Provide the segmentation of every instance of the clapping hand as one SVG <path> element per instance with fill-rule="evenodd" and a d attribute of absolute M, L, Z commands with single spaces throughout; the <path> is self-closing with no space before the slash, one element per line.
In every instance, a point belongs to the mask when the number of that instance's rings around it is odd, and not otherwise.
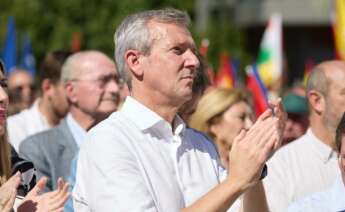
<path fill-rule="evenodd" d="M 68 191 L 69 184 L 65 183 L 60 177 L 58 180 L 58 187 L 56 190 L 42 194 L 40 193 L 45 187 L 47 181 L 47 177 L 42 177 L 38 182 L 32 190 L 28 194 L 23 201 L 23 202 L 18 208 L 18 212 L 63 212 L 64 205 L 70 195 Z"/>
<path fill-rule="evenodd" d="M 242 130 L 238 136 L 234 140 L 229 156 L 229 179 L 238 183 L 244 190 L 254 185 L 259 181 L 261 173 L 265 163 L 281 145 L 283 131 L 285 126 L 286 118 L 287 117 L 282 105 L 281 100 L 280 99 L 275 102 L 270 104 L 272 109 L 267 109 L 258 119 L 248 131 Z"/>
<path fill-rule="evenodd" d="M 9 212 L 11 211 L 14 204 L 15 199 L 17 192 L 17 188 L 20 182 L 20 172 L 18 172 L 13 176 L 5 183 L 0 187 L 0 211 L 3 212 Z"/>

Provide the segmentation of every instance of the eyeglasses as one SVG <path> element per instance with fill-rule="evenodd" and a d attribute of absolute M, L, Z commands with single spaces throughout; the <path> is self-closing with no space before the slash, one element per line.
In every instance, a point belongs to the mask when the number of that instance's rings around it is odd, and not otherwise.
<path fill-rule="evenodd" d="M 122 78 L 115 74 L 111 74 L 107 75 L 104 75 L 99 77 L 95 79 L 73 79 L 70 81 L 95 81 L 100 88 L 104 88 L 106 85 L 112 81 L 114 81 L 118 86 L 122 87 L 124 84 L 124 80 Z"/>

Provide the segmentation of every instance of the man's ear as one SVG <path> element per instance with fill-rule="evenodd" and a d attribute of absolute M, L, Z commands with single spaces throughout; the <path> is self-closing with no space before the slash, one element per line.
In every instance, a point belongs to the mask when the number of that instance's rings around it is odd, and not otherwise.
<path fill-rule="evenodd" d="M 52 89 L 54 85 L 53 84 L 49 79 L 44 79 L 41 84 L 41 88 L 42 92 L 43 95 L 52 93 L 52 90 L 54 89 Z"/>
<path fill-rule="evenodd" d="M 307 93 L 307 97 L 311 108 L 318 114 L 324 113 L 322 112 L 325 111 L 325 107 L 326 107 L 325 103 L 325 99 L 324 95 L 319 92 L 315 90 L 312 90 Z"/>
<path fill-rule="evenodd" d="M 70 101 L 72 103 L 76 103 L 77 101 L 77 96 L 75 92 L 76 91 L 75 86 L 73 83 L 74 82 L 69 81 L 64 84 L 64 88 L 68 101 Z"/>
<path fill-rule="evenodd" d="M 139 59 L 141 59 L 141 55 L 139 51 L 135 50 L 127 50 L 124 56 L 125 57 L 125 61 L 129 69 L 135 77 L 140 78 L 142 78 L 143 74 L 142 61 Z"/>

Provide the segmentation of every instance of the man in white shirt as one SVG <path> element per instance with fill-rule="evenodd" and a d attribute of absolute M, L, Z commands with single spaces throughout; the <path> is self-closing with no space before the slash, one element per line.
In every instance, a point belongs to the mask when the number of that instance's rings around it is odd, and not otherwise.
<path fill-rule="evenodd" d="M 19 146 L 22 141 L 29 136 L 42 131 L 46 130 L 59 124 L 61 119 L 65 117 L 68 109 L 68 105 L 62 84 L 60 81 L 61 69 L 64 62 L 69 55 L 69 52 L 61 51 L 54 51 L 47 54 L 40 67 L 40 71 L 38 77 L 38 84 L 40 87 L 40 93 L 39 97 L 30 108 L 26 109 L 19 113 L 9 117 L 7 120 L 7 126 L 9 141 L 16 151 L 18 152 Z"/>
<path fill-rule="evenodd" d="M 115 63 L 109 57 L 102 53 L 97 51 L 83 51 L 71 55 L 66 61 L 62 68 L 61 80 L 63 84 L 70 105 L 67 117 L 56 127 L 29 137 L 22 142 L 19 149 L 19 154 L 29 161 L 33 162 L 36 169 L 38 178 L 44 176 L 48 176 L 47 190 L 54 190 L 57 186 L 56 182 L 59 177 L 67 178 L 70 172 L 71 162 L 78 151 L 80 145 L 84 140 L 87 131 L 92 127 L 117 109 L 120 99 L 119 93 L 120 87 L 119 77 L 117 73 Z"/>
<path fill-rule="evenodd" d="M 256 195 L 263 195 L 262 190 L 251 189 L 258 183 L 265 162 L 280 145 L 285 115 L 279 103 L 274 106 L 276 117 L 272 116 L 271 110 L 267 110 L 258 120 L 248 132 L 242 131 L 235 140 L 230 155 L 230 164 L 231 170 L 228 177 L 220 165 L 218 156 L 212 144 L 200 134 L 192 130 L 187 130 L 183 121 L 176 114 L 180 106 L 192 97 L 192 88 L 195 72 L 199 65 L 194 41 L 188 29 L 189 19 L 186 13 L 173 9 L 146 11 L 129 16 L 121 23 L 115 34 L 115 54 L 118 70 L 122 76 L 130 75 L 130 96 L 126 100 L 122 108 L 88 132 L 87 139 L 81 147 L 79 154 L 76 177 L 76 183 L 73 193 L 75 211 L 215 211 L 226 211 L 243 192 L 243 211 L 253 211 L 261 208 L 255 206 L 266 205 L 254 200 Z"/>
<path fill-rule="evenodd" d="M 326 61 L 315 67 L 310 76 L 307 87 L 307 98 L 309 103 L 310 113 L 309 118 L 310 122 L 310 126 L 305 135 L 280 149 L 268 162 L 268 167 L 269 173 L 264 182 L 265 189 L 270 209 L 273 212 L 286 211 L 289 204 L 296 200 L 309 194 L 324 190 L 329 187 L 334 182 L 337 175 L 339 173 L 335 143 L 335 132 L 338 124 L 344 111 L 345 99 L 345 62 L 341 61 Z"/>
<path fill-rule="evenodd" d="M 337 128 L 335 141 L 339 154 L 338 158 L 339 162 L 339 166 L 341 173 L 337 177 L 335 181 L 331 187 L 324 191 L 313 194 L 297 201 L 290 205 L 288 211 L 291 212 L 344 212 L 345 210 L 345 112 Z"/>

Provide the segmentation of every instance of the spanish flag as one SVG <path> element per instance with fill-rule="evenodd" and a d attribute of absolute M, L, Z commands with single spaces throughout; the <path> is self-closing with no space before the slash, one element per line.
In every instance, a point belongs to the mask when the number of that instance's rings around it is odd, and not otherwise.
<path fill-rule="evenodd" d="M 220 67 L 215 78 L 215 85 L 218 87 L 230 88 L 234 88 L 237 82 L 237 76 L 235 68 L 231 62 L 230 58 L 227 54 L 223 53 L 222 53 L 220 57 Z"/>
<path fill-rule="evenodd" d="M 256 65 L 252 65 L 248 67 L 246 71 L 247 75 L 247 89 L 251 92 L 253 99 L 254 106 L 256 117 L 259 117 L 261 113 L 263 113 L 268 107 L 267 89 L 261 79 L 257 69 Z"/>

